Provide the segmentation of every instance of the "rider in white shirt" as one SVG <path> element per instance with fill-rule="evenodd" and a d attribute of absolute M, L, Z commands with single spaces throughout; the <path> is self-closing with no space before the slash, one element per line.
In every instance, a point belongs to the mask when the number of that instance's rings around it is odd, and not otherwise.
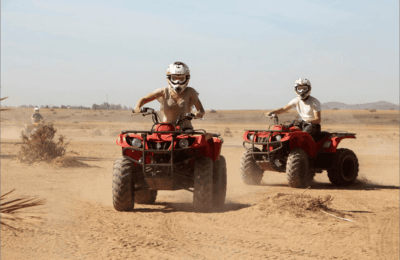
<path fill-rule="evenodd" d="M 301 78 L 295 81 L 295 92 L 298 97 L 297 97 L 291 101 L 287 105 L 282 108 L 277 109 L 270 112 L 266 115 L 279 114 L 284 113 L 290 110 L 291 108 L 296 107 L 299 117 L 300 122 L 297 126 L 302 130 L 309 133 L 311 136 L 315 136 L 317 134 L 321 132 L 321 105 L 319 101 L 314 97 L 310 95 L 311 91 L 311 84 L 309 80 Z"/>

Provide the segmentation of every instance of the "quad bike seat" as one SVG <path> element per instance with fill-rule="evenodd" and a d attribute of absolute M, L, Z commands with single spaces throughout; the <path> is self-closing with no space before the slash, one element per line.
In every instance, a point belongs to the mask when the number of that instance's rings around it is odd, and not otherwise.
<path fill-rule="evenodd" d="M 330 133 L 325 131 L 321 131 L 321 132 L 313 136 L 314 141 L 317 142 L 318 142 L 330 136 Z"/>

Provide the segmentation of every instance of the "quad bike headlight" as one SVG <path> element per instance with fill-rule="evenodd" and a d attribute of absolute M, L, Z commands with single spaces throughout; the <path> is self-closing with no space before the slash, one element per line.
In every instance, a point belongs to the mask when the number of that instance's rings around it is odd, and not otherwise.
<path fill-rule="evenodd" d="M 132 141 L 132 146 L 135 147 L 140 148 L 142 146 L 142 142 L 141 140 L 137 138 L 133 138 Z"/>
<path fill-rule="evenodd" d="M 179 146 L 182 148 L 187 148 L 189 144 L 189 142 L 187 138 L 183 138 L 185 139 L 181 139 L 179 142 Z"/>
<path fill-rule="evenodd" d="M 254 140 L 254 135 L 249 135 L 249 140 L 252 141 Z"/>
<path fill-rule="evenodd" d="M 282 135 L 276 135 L 275 137 L 277 141 L 280 141 L 282 139 Z"/>

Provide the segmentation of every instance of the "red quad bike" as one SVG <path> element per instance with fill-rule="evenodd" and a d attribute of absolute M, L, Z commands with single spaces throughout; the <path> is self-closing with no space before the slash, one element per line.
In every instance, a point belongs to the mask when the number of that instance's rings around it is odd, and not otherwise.
<path fill-rule="evenodd" d="M 223 141 L 219 134 L 208 133 L 204 130 L 180 129 L 179 122 L 186 119 L 197 119 L 193 113 L 181 114 L 174 123 L 160 123 L 158 114 L 152 108 L 142 108 L 141 112 L 143 116 L 152 115 L 154 124 L 150 131 L 122 131 L 115 142 L 122 147 L 122 155 L 114 162 L 113 171 L 113 206 L 118 211 L 129 211 L 133 209 L 135 203 L 144 204 L 154 204 L 159 190 L 178 190 L 183 189 L 193 192 L 193 202 L 194 210 L 198 212 L 206 212 L 221 209 L 225 202 L 227 183 L 226 162 L 224 157 L 220 154 Z"/>
<path fill-rule="evenodd" d="M 339 142 L 345 138 L 355 138 L 356 133 L 338 132 L 327 132 L 323 131 L 312 138 L 310 134 L 302 131 L 295 126 L 296 120 L 278 125 L 278 117 L 275 115 L 270 116 L 275 120 L 275 125 L 267 130 L 245 130 L 243 145 L 246 149 L 241 159 L 240 173 L 242 181 L 246 184 L 253 185 L 259 185 L 263 177 L 263 172 L 267 170 L 271 171 L 286 172 L 289 186 L 297 188 L 307 188 L 312 181 L 316 173 L 322 173 L 323 170 L 327 170 L 330 182 L 335 185 L 348 185 L 354 182 L 358 176 L 359 166 L 358 160 L 354 152 L 345 148 L 337 149 Z"/>

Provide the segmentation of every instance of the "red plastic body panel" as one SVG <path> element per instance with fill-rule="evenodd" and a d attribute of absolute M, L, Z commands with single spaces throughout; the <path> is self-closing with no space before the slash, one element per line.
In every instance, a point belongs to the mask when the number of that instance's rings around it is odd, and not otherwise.
<path fill-rule="evenodd" d="M 322 150 L 323 152 L 332 153 L 336 153 L 337 148 L 339 144 L 342 139 L 350 138 L 353 139 L 357 139 L 355 138 L 357 137 L 349 135 L 351 136 L 341 137 L 334 137 L 330 139 L 332 143 L 329 148 L 323 148 Z"/>
<path fill-rule="evenodd" d="M 202 135 L 180 135 L 175 138 L 174 147 L 175 148 L 177 143 L 180 139 L 189 138 L 193 138 L 195 139 L 190 148 L 198 150 L 201 157 L 208 157 L 215 161 L 218 157 L 220 155 L 222 143 L 219 138 L 212 138 L 206 134 Z M 159 142 L 172 141 L 172 134 L 162 134 L 154 133 L 148 136 L 146 141 Z M 137 138 L 143 141 L 142 135 L 132 134 L 120 134 L 115 143 L 123 148 L 130 147 L 125 138 L 126 135 L 133 138 Z M 175 131 L 175 127 L 171 124 L 163 124 L 155 127 L 155 131 Z M 125 155 L 137 160 L 141 159 L 142 152 L 138 151 L 126 150 Z M 147 153 L 146 159 L 146 163 L 150 163 L 151 159 L 150 158 L 154 153 Z M 148 149 L 147 143 L 145 149 Z M 171 150 L 171 148 L 168 149 Z"/>
<path fill-rule="evenodd" d="M 345 138 L 357 138 L 353 135 L 342 137 L 337 137 L 327 138 L 323 139 L 316 143 L 314 141 L 312 137 L 306 132 L 304 132 L 299 129 L 295 127 L 288 129 L 292 132 L 259 132 L 255 138 L 255 142 L 259 138 L 272 137 L 279 134 L 283 136 L 281 142 L 289 141 L 290 150 L 294 149 L 299 148 L 303 150 L 311 157 L 315 157 L 319 151 L 327 153 L 335 153 L 338 145 L 341 140 Z M 254 135 L 254 131 L 246 131 L 243 136 L 243 140 L 251 142 L 247 137 L 249 133 Z M 275 125 L 271 130 L 288 130 L 280 125 Z M 323 146 L 326 141 L 330 141 L 332 142 L 329 148 L 323 148 Z M 271 147 L 268 149 L 271 151 L 275 148 Z"/>

